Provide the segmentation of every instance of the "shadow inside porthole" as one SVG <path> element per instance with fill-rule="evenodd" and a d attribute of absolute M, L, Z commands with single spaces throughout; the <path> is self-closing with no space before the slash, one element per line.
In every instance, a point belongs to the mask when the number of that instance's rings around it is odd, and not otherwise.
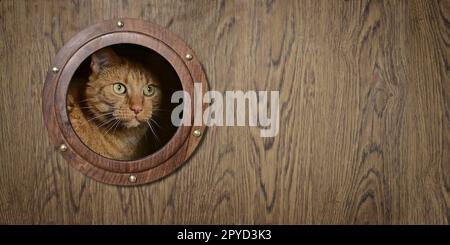
<path fill-rule="evenodd" d="M 137 160 L 150 155 L 161 149 L 171 140 L 178 128 L 171 123 L 171 112 L 178 104 L 170 102 L 171 96 L 176 90 L 182 90 L 181 81 L 174 69 L 161 55 L 150 49 L 136 44 L 117 44 L 98 50 L 83 61 L 74 74 L 70 82 L 67 94 L 67 111 L 70 122 L 75 132 L 79 138 L 88 148 L 106 158 L 128 161 Z"/>

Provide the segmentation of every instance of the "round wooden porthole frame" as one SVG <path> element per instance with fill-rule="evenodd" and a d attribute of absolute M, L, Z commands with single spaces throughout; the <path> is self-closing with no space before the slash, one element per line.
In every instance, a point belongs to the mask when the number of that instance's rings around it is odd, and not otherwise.
<path fill-rule="evenodd" d="M 51 141 L 69 163 L 78 170 L 88 176 L 101 182 L 117 185 L 139 185 L 155 181 L 171 173 L 188 159 L 198 145 L 205 131 L 205 126 L 180 126 L 168 143 L 156 152 L 141 159 L 130 161 L 123 161 L 106 158 L 94 152 L 81 142 L 71 125 L 67 112 L 66 97 L 70 81 L 76 70 L 84 60 L 97 50 L 109 46 L 119 44 L 136 44 L 150 49 L 156 52 L 169 62 L 179 77 L 183 90 L 194 99 L 194 82 L 202 84 L 202 90 L 207 91 L 208 87 L 205 74 L 199 62 L 193 52 L 183 40 L 163 27 L 149 22 L 136 19 L 126 18 L 105 21 L 86 28 L 70 40 L 58 53 L 47 75 L 43 91 L 43 111 L 44 119 Z M 191 125 L 193 125 L 194 113 L 191 113 Z M 193 112 L 193 105 L 190 106 Z"/>

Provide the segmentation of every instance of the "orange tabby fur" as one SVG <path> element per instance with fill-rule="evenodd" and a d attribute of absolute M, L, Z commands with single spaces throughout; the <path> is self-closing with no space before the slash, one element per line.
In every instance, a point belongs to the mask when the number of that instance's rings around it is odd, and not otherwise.
<path fill-rule="evenodd" d="M 80 138 L 89 148 L 106 157 L 119 160 L 131 160 L 142 156 L 146 146 L 140 143 L 144 138 L 150 125 L 149 121 L 157 110 L 161 99 L 161 94 L 156 77 L 140 64 L 118 56 L 110 47 L 98 51 L 91 56 L 91 68 L 92 72 L 86 85 L 82 90 L 76 88 L 69 91 L 68 98 L 68 110 L 72 126 Z M 123 83 L 126 87 L 126 92 L 118 95 L 113 89 L 114 83 Z M 143 89 L 150 84 L 154 87 L 156 92 L 151 96 L 144 96 Z"/>

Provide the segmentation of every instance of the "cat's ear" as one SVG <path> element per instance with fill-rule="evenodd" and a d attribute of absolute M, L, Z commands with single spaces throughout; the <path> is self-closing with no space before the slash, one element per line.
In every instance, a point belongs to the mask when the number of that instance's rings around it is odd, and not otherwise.
<path fill-rule="evenodd" d="M 91 55 L 91 62 L 90 66 L 92 70 L 93 73 L 96 74 L 100 73 L 105 68 L 120 64 L 121 62 L 121 58 L 116 54 L 112 48 L 108 47 L 107 47 L 97 51 Z"/>

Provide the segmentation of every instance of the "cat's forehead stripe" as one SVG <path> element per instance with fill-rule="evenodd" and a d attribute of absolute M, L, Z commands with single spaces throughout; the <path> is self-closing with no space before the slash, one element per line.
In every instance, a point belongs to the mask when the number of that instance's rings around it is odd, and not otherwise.
<path fill-rule="evenodd" d="M 127 83 L 132 82 L 130 81 L 137 82 L 135 81 L 145 83 L 146 81 L 146 77 L 144 73 L 144 72 L 139 69 L 132 69 L 132 67 L 131 66 L 128 70 L 128 73 L 126 77 L 127 79 Z"/>

